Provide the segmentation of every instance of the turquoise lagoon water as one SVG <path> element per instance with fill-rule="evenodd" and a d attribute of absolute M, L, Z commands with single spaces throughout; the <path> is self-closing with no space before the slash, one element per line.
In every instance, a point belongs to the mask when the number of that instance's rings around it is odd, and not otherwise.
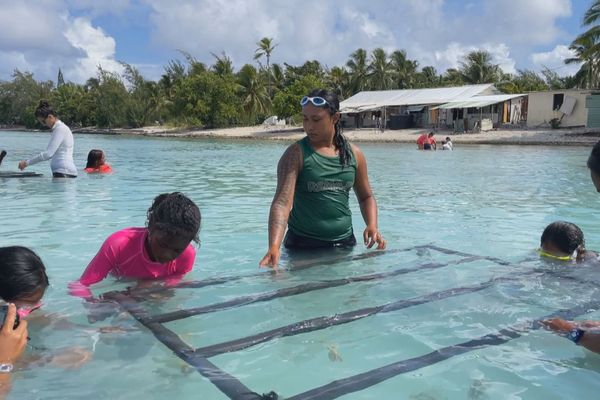
<path fill-rule="evenodd" d="M 416 358 L 414 367 L 375 384 L 320 398 L 364 399 L 542 399 L 593 398 L 600 388 L 600 358 L 545 330 L 529 330 L 503 343 L 489 343 L 443 360 L 427 360 L 419 357 L 516 325 L 527 326 L 531 321 L 562 309 L 583 308 L 582 318 L 600 318 L 595 306 L 600 276 L 592 267 L 573 268 L 545 264 L 534 256 L 543 227 L 560 218 L 577 223 L 585 231 L 588 247 L 600 249 L 600 198 L 593 188 L 585 164 L 589 148 L 577 147 L 460 146 L 453 152 L 417 152 L 411 144 L 361 144 L 368 160 L 370 180 L 379 203 L 380 227 L 392 250 L 428 245 L 507 260 L 508 266 L 487 259 L 465 258 L 460 254 L 445 254 L 432 247 L 387 252 L 375 257 L 361 257 L 366 250 L 361 244 L 349 254 L 335 254 L 312 261 L 311 268 L 284 271 L 275 275 L 256 267 L 266 250 L 268 210 L 276 185 L 276 162 L 288 144 L 252 141 L 224 141 L 76 135 L 76 162 L 82 169 L 89 149 L 103 148 L 116 173 L 109 176 L 89 176 L 53 183 L 47 162 L 29 168 L 45 174 L 42 178 L 0 179 L 0 245 L 25 245 L 35 249 L 45 261 L 51 281 L 43 312 L 46 322 L 31 320 L 29 357 L 45 360 L 16 372 L 11 398 L 42 399 L 89 398 L 136 399 L 192 398 L 227 399 L 226 395 L 176 356 L 128 314 L 114 306 L 107 319 L 89 323 L 90 306 L 67 294 L 67 283 L 77 278 L 108 234 L 127 226 L 142 226 L 152 198 L 162 192 L 181 190 L 199 204 L 203 215 L 200 247 L 194 270 L 185 281 L 197 281 L 215 277 L 248 275 L 242 279 L 196 289 L 174 289 L 165 296 L 140 303 L 152 315 L 323 281 L 408 270 L 379 279 L 342 285 L 239 306 L 164 324 L 195 349 L 248 336 L 305 320 L 429 295 L 421 303 L 327 328 L 271 340 L 248 348 L 211 357 L 209 361 L 251 390 L 262 394 L 272 390 L 286 398 L 347 378 L 406 360 Z M 1 132 L 0 147 L 9 150 L 1 170 L 16 170 L 17 161 L 46 147 L 48 134 Z M 49 361 L 53 353 L 68 354 L 74 348 L 84 349 L 92 357 L 78 368 L 67 368 Z M 436 298 L 436 293 L 505 277 L 479 290 Z M 96 294 L 123 289 L 132 283 L 107 280 L 93 288 Z M 364 227 L 355 198 L 351 198 L 355 232 L 360 235 Z M 306 262 L 284 253 L 283 266 Z M 100 327 L 119 326 L 124 332 L 98 333 Z"/>

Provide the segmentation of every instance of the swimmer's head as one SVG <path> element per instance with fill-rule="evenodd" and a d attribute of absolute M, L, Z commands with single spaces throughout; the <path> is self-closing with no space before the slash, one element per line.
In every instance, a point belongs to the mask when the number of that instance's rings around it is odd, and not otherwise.
<path fill-rule="evenodd" d="M 546 257 L 562 261 L 568 261 L 575 260 L 585 252 L 585 242 L 583 233 L 579 227 L 573 223 L 562 221 L 557 221 L 548 225 L 543 232 L 540 241 L 540 254 Z"/>
<path fill-rule="evenodd" d="M 87 163 L 85 168 L 98 168 L 105 163 L 105 156 L 103 150 L 93 149 L 88 154 Z"/>
<path fill-rule="evenodd" d="M 153 261 L 164 263 L 176 259 L 187 247 L 191 241 L 199 242 L 198 234 L 200 229 L 201 217 L 200 210 L 194 202 L 180 192 L 161 194 L 155 198 L 147 213 L 148 245 Z"/>
<path fill-rule="evenodd" d="M 11 246 L 7 247 L 0 247 L 0 298 L 7 302 L 15 303 L 18 308 L 31 308 L 38 304 L 42 298 L 49 284 L 44 264 L 37 254 L 25 247 L 17 246 Z"/>
<path fill-rule="evenodd" d="M 314 89 L 301 99 L 300 104 L 302 108 L 304 130 L 310 138 L 322 135 L 329 137 L 333 136 L 333 143 L 339 155 L 340 164 L 344 167 L 349 165 L 351 154 L 348 142 L 342 132 L 340 123 L 341 115 L 339 111 L 340 106 L 338 94 L 334 90 L 320 89 Z"/>
<path fill-rule="evenodd" d="M 594 185 L 597 191 L 600 192 L 600 140 L 593 147 L 587 162 L 587 166 L 590 170 L 591 178 Z"/>

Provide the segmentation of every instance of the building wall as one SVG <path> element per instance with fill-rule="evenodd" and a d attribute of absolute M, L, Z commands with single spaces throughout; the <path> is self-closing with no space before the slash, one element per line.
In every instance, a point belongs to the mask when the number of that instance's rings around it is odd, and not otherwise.
<path fill-rule="evenodd" d="M 560 127 L 565 127 L 586 126 L 588 111 L 586 107 L 586 96 L 590 94 L 590 91 L 574 90 L 558 90 L 560 91 L 537 92 L 528 93 L 527 124 L 528 127 L 546 127 L 550 126 L 550 120 L 554 118 L 560 119 L 563 114 L 561 112 L 553 110 L 554 94 L 561 94 L 575 98 L 576 102 L 573 111 L 571 115 L 565 115 L 562 120 Z"/>

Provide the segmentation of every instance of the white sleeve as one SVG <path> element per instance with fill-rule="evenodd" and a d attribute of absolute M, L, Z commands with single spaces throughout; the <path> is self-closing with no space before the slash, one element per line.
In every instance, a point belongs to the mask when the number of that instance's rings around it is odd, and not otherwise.
<path fill-rule="evenodd" d="M 27 161 L 27 165 L 32 165 L 49 159 L 53 157 L 55 153 L 63 141 L 65 136 L 63 129 L 57 129 L 52 132 L 51 136 L 50 141 L 46 150 L 38 154 L 32 158 Z"/>

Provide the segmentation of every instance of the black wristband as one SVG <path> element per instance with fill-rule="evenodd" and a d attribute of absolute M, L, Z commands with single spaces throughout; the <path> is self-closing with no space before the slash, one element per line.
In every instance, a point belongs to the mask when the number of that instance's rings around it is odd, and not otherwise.
<path fill-rule="evenodd" d="M 579 343 L 583 336 L 585 332 L 585 331 L 579 328 L 573 328 L 568 332 L 567 337 L 570 340 L 576 344 L 580 344 Z"/>

